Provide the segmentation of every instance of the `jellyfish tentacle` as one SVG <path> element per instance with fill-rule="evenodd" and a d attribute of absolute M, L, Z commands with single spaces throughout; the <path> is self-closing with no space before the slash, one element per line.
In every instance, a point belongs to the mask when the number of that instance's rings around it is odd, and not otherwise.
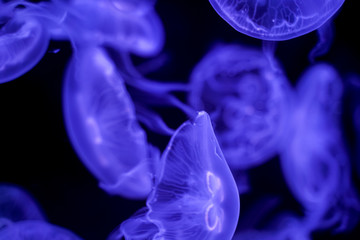
<path fill-rule="evenodd" d="M 332 21 L 329 20 L 329 21 L 322 26 L 317 30 L 318 39 L 318 43 L 315 46 L 310 52 L 308 57 L 310 62 L 313 63 L 315 62 L 316 58 L 320 57 L 328 53 L 332 45 L 334 37 L 334 27 Z"/>
<path fill-rule="evenodd" d="M 136 105 L 137 119 L 144 124 L 151 130 L 157 133 L 158 133 L 171 136 L 174 132 L 175 131 L 167 126 L 167 125 L 159 115 L 152 111 L 146 108 L 139 105 Z"/>

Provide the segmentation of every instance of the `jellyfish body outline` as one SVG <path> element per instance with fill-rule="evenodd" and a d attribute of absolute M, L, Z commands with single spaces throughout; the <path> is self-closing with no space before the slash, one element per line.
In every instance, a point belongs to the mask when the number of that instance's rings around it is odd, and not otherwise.
<path fill-rule="evenodd" d="M 63 91 L 64 114 L 67 130 L 72 143 L 81 160 L 98 179 L 101 187 L 111 194 L 117 194 L 129 198 L 145 198 L 152 188 L 152 176 L 149 163 L 156 154 L 154 148 L 147 145 L 146 134 L 137 121 L 133 104 L 126 90 L 123 80 L 105 51 L 99 48 L 88 48 L 77 52 L 74 59 L 70 63 Z"/>
<path fill-rule="evenodd" d="M 337 230 L 342 231 L 351 225 L 353 211 L 360 211 L 359 199 L 351 183 L 350 169 L 347 155 L 339 128 L 339 107 L 342 94 L 342 81 L 336 70 L 329 64 L 320 63 L 307 69 L 300 79 L 297 87 L 298 101 L 292 113 L 291 124 L 289 128 L 289 134 L 286 138 L 284 148 L 281 154 L 281 164 L 286 182 L 294 196 L 306 211 L 306 217 L 314 230 L 338 225 Z"/>
<path fill-rule="evenodd" d="M 280 67 L 272 68 L 276 61 L 272 65 L 261 51 L 243 46 L 232 44 L 219 44 L 206 54 L 193 70 L 190 79 L 191 89 L 188 100 L 191 106 L 198 110 L 204 110 L 209 113 L 214 124 L 214 129 L 223 152 L 232 170 L 245 169 L 259 165 L 272 157 L 277 151 L 277 144 L 282 140 L 283 132 L 286 127 L 289 109 L 292 101 L 292 92 Z"/>
<path fill-rule="evenodd" d="M 240 32 L 249 36 L 263 40 L 278 41 L 288 40 L 306 34 L 319 28 L 333 16 L 337 12 L 344 2 L 344 0 L 304 1 L 291 0 L 287 1 L 267 0 L 269 1 L 259 0 L 209 0 L 216 12 L 228 23 L 235 29 Z"/>
<path fill-rule="evenodd" d="M 49 44 L 50 36 L 45 28 L 36 17 L 29 17 L 25 19 L 17 16 L 14 16 L 7 20 L 4 26 L 1 27 L 0 32 L 0 83 L 8 82 L 19 77 L 33 68 L 42 58 L 45 54 Z"/>
<path fill-rule="evenodd" d="M 119 239 L 119 237 L 128 237 L 128 239 L 138 239 L 139 234 L 144 234 L 144 231 L 148 230 L 147 239 L 231 239 L 236 227 L 240 209 L 240 201 L 236 185 L 215 137 L 208 114 L 200 111 L 195 119 L 184 123 L 176 130 L 162 156 L 161 165 L 156 174 L 154 188 L 147 200 L 147 207 L 141 210 L 132 218 L 120 224 L 120 232 L 117 236 L 113 235 L 111 239 Z M 138 226 L 142 226 L 147 229 L 143 229 Z"/>
<path fill-rule="evenodd" d="M 37 202 L 32 198 L 30 194 L 23 189 L 18 186 L 12 184 L 8 184 L 2 183 L 0 186 L 0 218 L 5 218 L 12 222 L 16 222 L 24 220 L 36 220 L 45 221 L 45 217 L 43 212 L 40 208 Z"/>

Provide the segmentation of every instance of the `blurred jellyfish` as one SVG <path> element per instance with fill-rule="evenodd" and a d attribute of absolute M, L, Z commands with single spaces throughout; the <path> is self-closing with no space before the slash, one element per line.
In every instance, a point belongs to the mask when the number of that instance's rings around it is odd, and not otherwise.
<path fill-rule="evenodd" d="M 22 16 L 20 10 L 16 11 L 9 10 L 6 15 L 1 15 L 0 18 L 0 84 L 17 78 L 33 68 L 40 60 L 44 55 L 47 49 L 49 41 L 49 35 L 39 19 L 30 16 L 26 17 Z M 7 8 L 9 6 L 4 6 L 0 5 L 1 7 Z"/>
<path fill-rule="evenodd" d="M 240 203 L 237 189 L 233 178 L 223 156 L 212 129 L 209 116 L 204 112 L 200 112 L 195 119 L 184 123 L 174 134 L 162 157 L 161 164 L 157 172 L 155 186 L 147 201 L 147 208 L 142 209 L 132 218 L 122 223 L 118 231 L 111 235 L 109 239 L 145 239 L 218 239 L 227 240 L 232 238 L 238 221 Z"/>
<path fill-rule="evenodd" d="M 356 195 L 351 185 L 349 165 L 338 124 L 339 107 L 342 93 L 342 81 L 334 68 L 327 64 L 317 64 L 305 72 L 299 81 L 297 89 L 297 103 L 293 112 L 287 137 L 284 143 L 281 162 L 286 181 L 295 197 L 303 206 L 308 216 L 314 223 L 314 228 L 329 227 L 343 221 L 348 221 L 349 213 L 354 210 L 359 211 L 359 203 Z"/>
<path fill-rule="evenodd" d="M 9 224 L 0 228 L 0 240 L 27 240 L 31 239 L 42 240 L 80 240 L 80 238 L 73 233 L 61 227 L 56 226 L 45 222 L 34 220 L 27 220 L 19 222 L 13 223 L 9 222 Z"/>
<path fill-rule="evenodd" d="M 107 0 L 95 1 L 73 0 L 75 1 L 65 2 L 56 1 L 56 7 L 65 9 L 66 14 L 59 24 L 64 30 L 68 34 L 68 38 L 73 42 L 75 48 L 86 45 L 97 46 L 104 45 L 109 46 L 120 51 L 127 51 L 145 57 L 156 55 L 161 51 L 164 43 L 164 30 L 160 19 L 152 7 L 143 8 L 141 3 L 132 5 L 133 10 L 123 11 L 118 8 L 124 1 Z M 137 11 L 138 7 L 143 10 Z"/>
<path fill-rule="evenodd" d="M 0 184 L 0 218 L 5 218 L 11 221 L 16 222 L 24 220 L 40 220 L 44 221 L 45 219 L 42 212 L 37 204 L 27 192 L 19 187 L 14 185 L 6 184 Z"/>
<path fill-rule="evenodd" d="M 265 40 L 280 41 L 294 38 L 303 35 L 319 28 L 337 12 L 344 2 L 344 0 L 308 0 L 304 1 L 296 0 L 284 0 L 280 1 L 272 0 L 267 1 L 263 0 L 210 0 L 211 4 L 218 14 L 234 28 L 238 31 L 249 36 Z"/>
<path fill-rule="evenodd" d="M 278 69 L 274 69 L 262 52 L 237 45 L 220 45 L 208 53 L 195 68 L 191 76 L 191 91 L 189 95 L 189 102 L 196 110 L 204 110 L 208 112 L 214 124 L 214 129 L 226 159 L 232 169 L 244 169 L 258 165 L 267 160 L 275 154 L 284 129 L 287 117 L 290 92 L 285 75 Z"/>
<path fill-rule="evenodd" d="M 146 198 L 152 187 L 152 176 L 149 163 L 151 158 L 156 158 L 156 150 L 147 144 L 145 133 L 138 123 L 135 114 L 134 107 L 125 87 L 124 82 L 113 63 L 104 50 L 97 48 L 87 48 L 78 51 L 69 66 L 65 81 L 64 92 L 64 112 L 66 125 L 70 139 L 81 160 L 98 179 L 101 187 L 110 193 L 129 198 Z"/>

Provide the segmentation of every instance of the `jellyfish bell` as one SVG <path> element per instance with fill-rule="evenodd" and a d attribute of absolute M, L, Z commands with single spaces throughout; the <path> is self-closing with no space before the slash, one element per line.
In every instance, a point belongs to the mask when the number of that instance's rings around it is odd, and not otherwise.
<path fill-rule="evenodd" d="M 344 0 L 329 0 L 315 1 L 309 0 L 305 1 L 293 0 L 284 1 L 268 0 L 210 0 L 211 4 L 218 14 L 235 29 L 240 32 L 249 36 L 264 40 L 279 41 L 291 39 L 308 33 L 317 29 L 323 25 L 327 21 L 337 12 L 344 2 Z"/>
<path fill-rule="evenodd" d="M 44 221 L 45 218 L 41 210 L 38 205 L 32 197 L 23 189 L 17 186 L 8 184 L 0 184 L 0 218 L 7 219 L 12 222 L 16 222 L 24 220 L 40 220 Z"/>
<path fill-rule="evenodd" d="M 158 176 L 154 191 L 152 192 L 147 201 L 147 205 L 149 209 L 148 217 L 161 227 L 158 236 L 167 239 L 178 235 L 182 239 L 195 239 L 199 238 L 212 239 L 231 239 L 236 227 L 239 214 L 239 198 L 237 188 L 234 180 L 225 160 L 212 128 L 209 115 L 205 112 L 200 112 L 192 122 L 189 121 L 180 126 L 170 141 L 162 157 L 163 165 L 159 170 Z"/>
<path fill-rule="evenodd" d="M 344 145 L 339 127 L 339 108 L 342 92 L 342 84 L 341 79 L 334 68 L 330 65 L 326 64 L 319 64 L 313 66 L 306 71 L 300 79 L 297 88 L 297 102 L 291 114 L 290 125 L 287 137 L 281 153 L 281 164 L 286 181 L 290 189 L 295 197 L 310 214 L 319 215 L 319 221 L 322 222 L 324 217 L 330 209 L 334 209 L 334 219 L 343 218 L 338 214 L 339 205 L 343 205 L 345 209 L 352 208 L 347 204 L 352 201 L 357 202 L 356 198 L 350 193 L 353 191 L 350 179 L 350 172 L 347 154 Z"/>
<path fill-rule="evenodd" d="M 1 24 L 0 22 L 0 83 L 8 82 L 19 77 L 34 67 L 39 62 L 46 52 L 49 42 L 49 34 L 38 19 L 29 17 L 25 19 L 14 17 L 12 18 L 5 18 Z"/>
<path fill-rule="evenodd" d="M 129 198 L 146 198 L 152 187 L 152 175 L 149 163 L 156 155 L 151 147 L 147 145 L 145 133 L 137 121 L 133 104 L 124 85 L 123 79 L 118 73 L 113 63 L 104 50 L 97 48 L 88 48 L 77 51 L 76 56 L 70 63 L 64 86 L 64 111 L 65 121 L 70 139 L 81 160 L 98 179 L 101 187 L 110 193 Z"/>
<path fill-rule="evenodd" d="M 110 239 L 118 239 L 126 234 L 128 235 L 126 239 L 139 239 L 140 233 L 143 239 L 221 239 L 226 240 L 231 239 L 235 231 L 239 215 L 240 203 L 237 188 L 234 180 L 215 137 L 208 114 L 201 111 L 193 121 L 188 121 L 179 127 L 172 137 L 161 159 L 161 164 L 156 175 L 155 185 L 147 200 L 147 213 L 141 212 L 120 225 L 121 234 Z"/>
<path fill-rule="evenodd" d="M 285 77 L 279 67 L 273 68 L 266 57 L 261 51 L 236 45 L 218 45 L 204 57 L 194 69 L 191 75 L 191 90 L 189 96 L 189 102 L 195 109 L 207 111 L 211 117 L 214 124 L 214 129 L 227 161 L 232 170 L 245 169 L 261 164 L 272 157 L 276 153 L 278 144 L 286 127 L 289 104 L 292 93 Z"/>
<path fill-rule="evenodd" d="M 27 239 L 48 240 L 81 240 L 81 238 L 77 236 L 72 232 L 61 227 L 50 224 L 42 221 L 32 220 L 27 220 L 9 224 L 3 228 L 0 228 L 0 240 L 23 240 Z"/>

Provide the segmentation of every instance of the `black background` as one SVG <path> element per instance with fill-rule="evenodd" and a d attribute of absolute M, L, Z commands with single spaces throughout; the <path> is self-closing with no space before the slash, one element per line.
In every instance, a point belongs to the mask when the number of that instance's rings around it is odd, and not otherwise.
<path fill-rule="evenodd" d="M 108 233 L 138 209 L 144 206 L 145 201 L 131 201 L 114 196 L 109 196 L 98 187 L 96 179 L 90 174 L 77 157 L 70 143 L 65 130 L 62 113 L 62 78 L 67 62 L 72 54 L 70 44 L 66 42 L 51 42 L 48 52 L 37 66 L 16 80 L 0 85 L 0 182 L 15 183 L 27 189 L 38 201 L 51 223 L 70 229 L 85 239 L 105 239 Z M 218 16 L 207 0 L 159 0 L 156 7 L 164 25 L 166 36 L 166 42 L 163 54 L 167 60 L 159 70 L 148 76 L 161 80 L 173 79 L 171 80 L 186 82 L 193 67 L 210 48 L 218 42 L 241 43 L 261 47 L 261 41 L 246 36 L 236 31 Z M 328 54 L 319 59 L 333 64 L 344 78 L 350 73 L 360 73 L 359 2 L 354 0 L 347 0 L 334 20 L 336 32 L 333 45 Z M 281 208 L 299 208 L 282 179 L 277 158 L 270 162 L 250 172 L 254 176 L 252 184 L 254 195 L 242 198 L 242 209 L 255 200 L 258 195 L 270 193 L 281 196 L 282 202 Z M 310 64 L 307 58 L 309 52 L 316 43 L 318 36 L 314 32 L 292 40 L 278 43 L 276 54 L 290 81 L 294 84 L 302 71 Z M 353 181 L 359 190 L 359 175 L 355 174 L 356 158 L 355 153 L 354 130 L 351 119 L 353 97 L 345 97 L 342 119 L 342 126 L 353 168 Z M 359 225 L 353 232 L 333 236 L 328 232 L 316 233 L 313 239 L 356 239 L 356 234 L 359 230 Z M 176 127 L 187 118 L 169 115 L 164 116 L 170 126 Z M 159 141 L 158 145 L 164 147 L 164 140 L 150 135 L 150 141 Z M 135 57 L 136 63 L 145 61 Z M 57 54 L 52 52 L 57 49 L 61 49 Z M 240 222 L 247 221 L 242 218 Z"/>

